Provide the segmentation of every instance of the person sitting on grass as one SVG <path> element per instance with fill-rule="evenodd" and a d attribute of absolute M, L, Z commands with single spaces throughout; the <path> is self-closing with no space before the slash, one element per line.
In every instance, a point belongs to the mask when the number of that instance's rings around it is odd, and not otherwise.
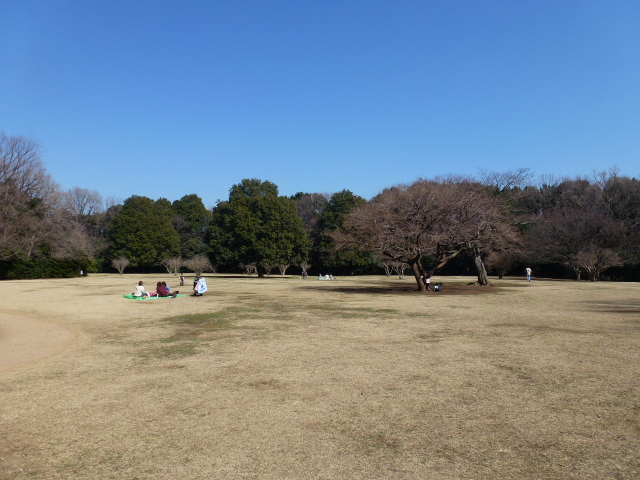
<path fill-rule="evenodd" d="M 164 281 L 162 282 L 158 282 L 156 292 L 158 297 L 173 297 L 175 298 L 179 292 L 171 292 L 170 287 L 168 287 Z"/>
<path fill-rule="evenodd" d="M 170 296 L 173 295 L 173 296 L 177 296 L 179 293 L 179 291 L 175 291 L 175 293 L 170 286 L 166 284 L 167 283 L 163 281 L 162 284 L 163 285 L 165 286 Z"/>
<path fill-rule="evenodd" d="M 169 296 L 169 293 L 167 289 L 166 285 L 163 285 L 163 282 L 158 282 L 156 288 L 156 292 L 158 297 L 165 297 Z"/>
<path fill-rule="evenodd" d="M 134 297 L 138 298 L 147 297 L 149 296 L 149 292 L 144 289 L 143 281 L 139 281 L 138 285 L 136 287 L 135 292 L 131 295 Z"/>
<path fill-rule="evenodd" d="M 207 286 L 206 281 L 203 277 L 199 277 L 196 282 L 194 286 L 194 291 L 193 296 L 202 296 L 207 290 Z"/>

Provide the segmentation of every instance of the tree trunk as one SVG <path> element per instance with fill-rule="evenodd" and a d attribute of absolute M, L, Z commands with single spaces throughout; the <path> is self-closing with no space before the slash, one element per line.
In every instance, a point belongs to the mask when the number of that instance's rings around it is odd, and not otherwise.
<path fill-rule="evenodd" d="M 412 260 L 410 263 L 410 267 L 411 267 L 418 285 L 418 290 L 422 292 L 426 292 L 427 291 L 426 286 L 423 281 L 422 278 L 422 274 L 419 263 L 419 259 L 417 260 Z"/>
<path fill-rule="evenodd" d="M 285 276 L 286 274 L 287 269 L 290 267 L 290 264 L 280 264 L 278 266 L 281 276 Z"/>
<path fill-rule="evenodd" d="M 576 280 L 579 281 L 581 280 L 581 268 L 579 267 L 573 266 L 573 269 L 576 276 Z"/>
<path fill-rule="evenodd" d="M 476 247 L 474 250 L 474 263 L 477 270 L 478 284 L 484 286 L 488 285 L 489 282 L 486 270 L 479 251 Z"/>

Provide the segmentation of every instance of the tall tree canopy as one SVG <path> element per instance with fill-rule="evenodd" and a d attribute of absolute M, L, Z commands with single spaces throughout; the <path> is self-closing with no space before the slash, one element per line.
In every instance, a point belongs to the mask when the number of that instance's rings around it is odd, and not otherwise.
<path fill-rule="evenodd" d="M 313 243 L 312 257 L 311 262 L 320 273 L 353 274 L 369 272 L 377 267 L 376 253 L 371 249 L 366 248 L 362 245 L 350 244 L 338 245 L 334 239 L 334 235 L 344 235 L 347 230 L 344 223 L 349 213 L 358 208 L 366 205 L 367 201 L 363 198 L 354 194 L 348 190 L 343 190 L 332 195 L 324 208 L 318 215 L 316 227 L 312 233 Z"/>
<path fill-rule="evenodd" d="M 328 202 L 327 195 L 316 193 L 308 193 L 298 192 L 290 198 L 296 203 L 298 214 L 302 219 L 305 228 L 310 235 L 317 227 L 319 217 L 327 206 Z"/>
<path fill-rule="evenodd" d="M 297 214 L 296 205 L 290 198 L 279 196 L 277 186 L 270 182 L 257 179 L 244 179 L 241 183 L 233 186 L 230 191 L 229 200 L 219 203 L 213 210 L 213 215 L 207 234 L 207 241 L 210 247 L 210 256 L 213 263 L 230 267 L 254 263 L 261 267 L 259 273 L 262 275 L 266 266 L 282 264 L 298 264 L 308 257 L 309 241 L 301 219 Z"/>
<path fill-rule="evenodd" d="M 600 279 L 603 273 L 612 267 L 619 266 L 624 262 L 630 265 L 639 263 L 638 219 L 640 215 L 640 184 L 637 180 L 618 176 L 617 171 L 613 169 L 608 172 L 594 173 L 592 181 L 585 178 L 567 179 L 546 179 L 540 186 L 527 188 L 514 206 L 524 213 L 529 212 L 529 218 L 524 229 L 527 262 L 538 264 L 538 270 L 558 271 L 558 265 L 573 270 L 574 277 L 579 279 L 583 273 L 594 281 Z"/>
<path fill-rule="evenodd" d="M 191 194 L 174 201 L 133 196 L 123 202 L 107 198 L 106 203 L 99 192 L 79 187 L 63 192 L 47 172 L 36 140 L 0 133 L 0 270 L 2 275 L 43 275 L 81 271 L 95 259 L 94 267 L 99 271 L 116 258 L 127 258 L 134 269 L 158 268 L 164 260 L 177 261 L 206 255 L 222 268 L 237 267 L 239 263 L 264 271 L 277 266 L 283 274 L 292 263 L 322 273 L 349 274 L 369 273 L 378 268 L 381 257 L 395 264 L 411 264 L 417 279 L 448 264 L 452 271 L 463 269 L 461 261 L 449 262 L 453 258 L 470 257 L 477 267 L 479 284 L 488 283 L 485 263 L 501 275 L 513 267 L 522 269 L 525 263 L 544 276 L 586 275 L 592 279 L 640 280 L 640 180 L 619 175 L 617 168 L 576 178 L 539 177 L 536 184 L 530 185 L 531 174 L 527 167 L 500 172 L 480 171 L 479 179 L 460 177 L 439 178 L 390 187 L 369 201 L 346 190 L 334 194 L 298 193 L 288 199 L 280 196 L 274 183 L 249 178 L 231 187 L 228 200 L 217 205 L 214 213 L 206 209 L 199 195 Z"/>
<path fill-rule="evenodd" d="M 581 272 L 585 271 L 592 281 L 598 280 L 602 272 L 610 267 L 621 264 L 620 250 L 623 246 L 625 234 L 622 222 L 609 217 L 595 206 L 591 206 L 586 210 L 571 208 L 557 208 L 538 221 L 531 230 L 528 235 L 530 251 L 534 258 L 541 263 L 555 262 L 571 267 L 579 280 Z"/>
<path fill-rule="evenodd" d="M 410 185 L 401 185 L 387 189 L 369 202 L 350 213 L 344 224 L 349 230 L 347 235 L 340 237 L 342 241 L 368 246 L 386 257 L 409 265 L 413 271 L 419 290 L 426 290 L 421 278 L 425 273 L 432 274 L 462 252 L 469 252 L 479 261 L 480 251 L 511 240 L 515 233 L 506 220 L 499 199 L 482 185 L 462 178 L 437 181 L 420 180 Z M 427 255 L 434 258 L 433 266 L 426 273 L 421 261 L 422 257 Z"/>
<path fill-rule="evenodd" d="M 161 266 L 164 259 L 180 255 L 180 239 L 172 224 L 173 216 L 173 210 L 169 201 L 164 198 L 154 202 L 151 198 L 140 196 L 133 196 L 125 200 L 122 208 L 116 215 L 111 223 L 108 235 L 109 245 L 109 255 L 111 259 L 122 257 L 129 259 L 132 267 L 156 267 Z"/>
<path fill-rule="evenodd" d="M 85 264 L 93 255 L 93 246 L 85 228 L 78 220 L 77 216 L 66 207 L 58 187 L 48 173 L 40 157 L 39 146 L 36 142 L 28 138 L 17 136 L 8 136 L 0 131 L 0 260 L 25 260 L 47 258 L 78 261 Z"/>
<path fill-rule="evenodd" d="M 204 240 L 208 224 L 211 219 L 211 212 L 205 207 L 201 198 L 195 194 L 182 196 L 182 198 L 173 202 L 174 217 L 173 222 L 176 230 L 180 236 L 181 242 L 181 255 L 185 258 L 191 258 L 201 255 L 206 255 L 208 248 Z"/>

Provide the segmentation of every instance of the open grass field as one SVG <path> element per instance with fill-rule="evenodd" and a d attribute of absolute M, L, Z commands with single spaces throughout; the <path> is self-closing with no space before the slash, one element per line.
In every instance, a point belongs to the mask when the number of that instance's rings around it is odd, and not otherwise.
<path fill-rule="evenodd" d="M 209 276 L 206 296 L 138 301 L 123 299 L 141 278 L 150 287 L 163 276 L 95 275 L 79 279 L 1 282 L 0 325 L 0 479 L 636 479 L 640 478 L 640 284 L 628 283 L 586 283 L 514 279 L 494 280 L 495 287 L 465 286 L 472 278 L 433 278 L 446 283 L 443 292 L 418 295 L 413 278 L 359 277 L 322 281 L 292 277 L 258 278 Z"/>

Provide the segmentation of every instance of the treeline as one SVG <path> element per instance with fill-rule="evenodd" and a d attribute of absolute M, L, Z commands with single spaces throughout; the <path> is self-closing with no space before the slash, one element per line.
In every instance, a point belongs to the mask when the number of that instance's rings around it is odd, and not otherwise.
<path fill-rule="evenodd" d="M 198 195 L 192 193 L 174 201 L 133 196 L 121 202 L 104 200 L 100 193 L 79 187 L 63 192 L 48 174 L 34 140 L 0 134 L 0 278 L 66 277 L 88 272 L 211 271 L 265 275 L 276 273 L 352 275 L 412 271 L 419 288 L 425 288 L 419 278 L 436 273 L 474 273 L 480 284 L 488 283 L 487 275 L 522 274 L 527 265 L 539 276 L 640 281 L 640 182 L 611 170 L 586 178 L 564 179 L 545 178 L 534 184 L 527 168 L 499 173 L 482 171 L 476 178 L 458 176 L 418 180 L 410 184 L 391 186 L 369 201 L 346 190 L 331 195 L 301 192 L 289 197 L 280 195 L 275 183 L 248 178 L 231 187 L 228 199 L 208 210 Z"/>

